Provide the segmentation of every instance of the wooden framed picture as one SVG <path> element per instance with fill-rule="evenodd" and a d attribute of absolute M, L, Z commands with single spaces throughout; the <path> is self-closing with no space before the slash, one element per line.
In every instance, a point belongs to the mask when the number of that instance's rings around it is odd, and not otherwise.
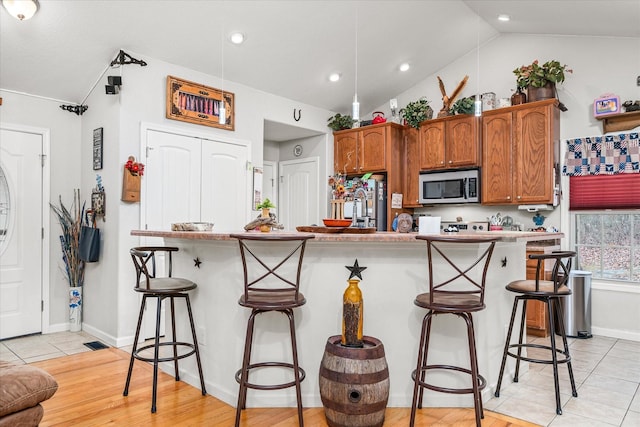
<path fill-rule="evenodd" d="M 103 128 L 98 128 L 93 130 L 93 170 L 99 170 L 103 168 Z"/>
<path fill-rule="evenodd" d="M 181 79 L 171 76 L 167 76 L 166 118 L 235 131 L 235 117 L 234 112 L 235 102 L 233 93 Z M 220 124 L 220 112 L 223 104 L 226 115 L 225 124 Z"/>

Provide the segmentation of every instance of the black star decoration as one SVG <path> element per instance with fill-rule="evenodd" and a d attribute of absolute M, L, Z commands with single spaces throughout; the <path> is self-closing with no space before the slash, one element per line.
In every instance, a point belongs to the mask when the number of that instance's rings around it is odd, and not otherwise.
<path fill-rule="evenodd" d="M 202 261 L 198 258 L 200 257 L 196 257 L 193 261 L 194 261 L 194 266 L 198 268 L 200 268 L 200 266 L 202 263 Z"/>
<path fill-rule="evenodd" d="M 361 272 L 367 268 L 368 267 L 361 267 L 358 265 L 358 261 L 356 258 L 354 265 L 352 266 L 345 266 L 351 273 L 349 277 L 349 279 L 354 278 L 352 277 L 357 276 L 361 281 L 362 277 Z"/>

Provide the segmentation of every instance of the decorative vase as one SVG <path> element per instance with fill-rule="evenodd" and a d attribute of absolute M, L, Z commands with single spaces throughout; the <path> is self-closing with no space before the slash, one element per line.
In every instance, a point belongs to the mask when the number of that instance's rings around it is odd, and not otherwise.
<path fill-rule="evenodd" d="M 523 104 L 527 102 L 527 98 L 525 93 L 523 93 L 520 87 L 518 87 L 516 92 L 511 96 L 511 105 L 518 105 Z"/>
<path fill-rule="evenodd" d="M 546 99 L 550 99 L 555 98 L 555 83 L 551 82 L 547 82 L 543 87 L 537 87 L 529 86 L 527 89 L 527 96 L 528 102 L 532 102 Z"/>
<path fill-rule="evenodd" d="M 345 291 L 343 297 L 343 318 L 341 344 L 347 347 L 363 347 L 363 300 L 362 293 L 358 286 L 359 280 L 355 279 L 348 279 L 349 285 Z"/>
<path fill-rule="evenodd" d="M 81 331 L 82 313 L 82 287 L 69 287 L 69 322 L 70 328 L 68 329 L 72 332 L 77 332 Z"/>
<path fill-rule="evenodd" d="M 262 212 L 261 217 L 264 218 L 268 218 L 271 216 L 269 215 L 270 209 L 268 208 L 262 208 Z M 263 232 L 270 232 L 271 230 L 271 226 L 269 225 L 260 225 L 260 231 Z"/>

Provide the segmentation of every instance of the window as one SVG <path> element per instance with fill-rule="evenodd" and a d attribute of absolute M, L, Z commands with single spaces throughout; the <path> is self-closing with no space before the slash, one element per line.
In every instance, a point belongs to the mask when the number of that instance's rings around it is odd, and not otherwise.
<path fill-rule="evenodd" d="M 575 249 L 577 253 L 576 269 L 591 271 L 594 279 L 601 279 L 640 282 L 640 213 L 618 211 L 610 212 L 575 213 Z"/>

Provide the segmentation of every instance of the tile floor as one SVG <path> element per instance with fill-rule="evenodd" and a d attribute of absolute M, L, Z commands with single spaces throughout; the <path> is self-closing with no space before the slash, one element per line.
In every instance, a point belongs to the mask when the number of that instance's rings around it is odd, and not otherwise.
<path fill-rule="evenodd" d="M 596 336 L 588 340 L 569 339 L 578 398 L 572 397 L 566 366 L 559 366 L 563 415 L 556 416 L 552 366 L 532 363 L 528 372 L 521 376 L 518 383 L 512 383 L 510 377 L 504 377 L 500 398 L 493 398 L 484 403 L 485 408 L 500 413 L 522 419 L 545 426 L 607 426 L 640 427 L 640 342 Z M 92 350 L 85 346 L 84 342 L 97 341 L 94 337 L 83 332 L 63 332 L 51 334 L 28 336 L 0 342 L 0 359 L 17 363 L 29 363 Z M 548 343 L 548 339 L 530 337 L 530 341 L 542 340 Z"/>

